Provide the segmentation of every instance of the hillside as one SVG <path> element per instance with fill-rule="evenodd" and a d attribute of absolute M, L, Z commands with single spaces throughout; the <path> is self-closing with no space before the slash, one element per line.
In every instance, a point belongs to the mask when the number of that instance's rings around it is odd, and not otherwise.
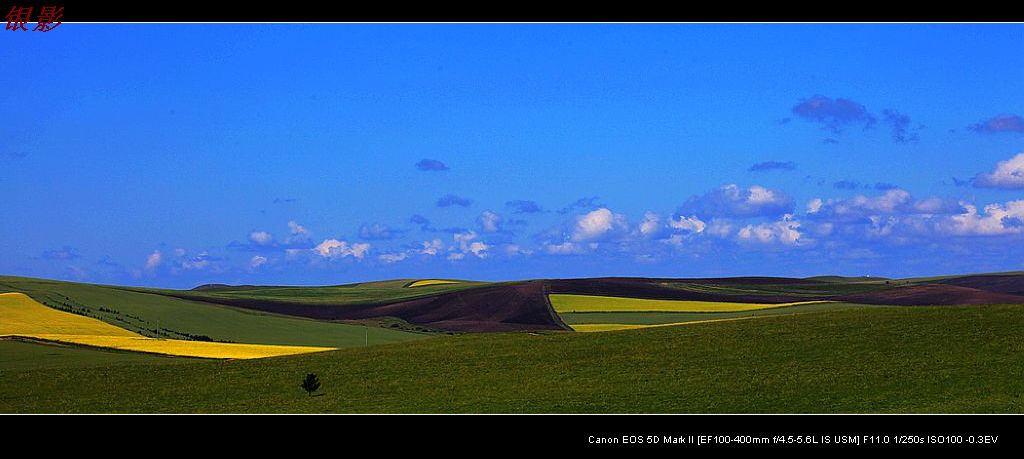
<path fill-rule="evenodd" d="M 1024 413 L 1024 356 L 1020 331 L 1024 326 L 1022 306 L 950 306 L 905 308 L 882 307 L 603 333 L 467 334 L 406 343 L 255 361 L 169 363 L 171 359 L 111 362 L 90 367 L 4 369 L 0 385 L 0 412 L 451 412 L 686 413 L 1003 412 Z M 306 372 L 316 372 L 323 382 L 322 397 L 309 397 L 296 386 Z M 0 361 L 11 352 L 11 343 L 0 342 Z M 111 387 L 132 397 L 110 396 Z"/>

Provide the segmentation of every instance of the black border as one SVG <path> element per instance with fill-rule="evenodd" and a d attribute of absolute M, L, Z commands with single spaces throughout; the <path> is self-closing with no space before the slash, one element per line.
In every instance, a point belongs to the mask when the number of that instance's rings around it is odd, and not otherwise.
<path fill-rule="evenodd" d="M 485 455 L 531 454 L 527 457 L 550 457 L 551 453 L 573 452 L 624 457 L 634 453 L 713 454 L 722 452 L 833 453 L 875 454 L 888 453 L 904 455 L 937 450 L 988 455 L 1024 452 L 1024 440 L 1016 423 L 1020 416 L 950 415 L 298 415 L 231 416 L 227 415 L 148 416 L 134 415 L 53 417 L 32 415 L 3 416 L 5 431 L 13 442 L 18 433 L 53 435 L 56 442 L 47 442 L 47 453 L 56 447 L 80 453 L 84 445 L 100 444 L 124 452 L 172 451 L 184 455 L 226 448 L 234 457 L 247 450 L 267 453 L 267 447 L 282 447 L 281 452 L 300 455 L 350 455 L 362 450 L 366 454 L 392 456 L 397 452 L 412 452 L 420 455 L 462 453 Z M 958 436 L 979 435 L 997 436 L 996 443 L 928 443 L 929 436 Z M 641 437 L 668 435 L 699 438 L 704 435 L 707 442 L 690 444 L 650 443 Z M 742 440 L 744 436 L 772 438 L 777 435 L 803 437 L 802 441 L 760 443 Z M 591 436 L 606 438 L 634 437 L 635 443 L 600 444 L 591 442 Z M 821 441 L 823 436 L 860 438 L 859 444 Z M 903 434 L 926 441 L 897 444 L 895 437 Z M 888 437 L 888 443 L 864 443 L 864 436 Z M 742 438 L 721 444 L 709 437 Z"/>
<path fill-rule="evenodd" d="M 964 10 L 942 11 L 933 6 L 916 10 L 900 11 L 893 6 L 850 5 L 841 10 L 830 11 L 823 5 L 781 4 L 774 2 L 757 2 L 741 6 L 729 3 L 678 4 L 674 7 L 645 7 L 627 3 L 615 3 L 599 7 L 559 6 L 555 4 L 487 3 L 481 2 L 448 6 L 435 2 L 377 3 L 333 2 L 284 2 L 242 3 L 165 1 L 161 2 L 66 2 L 62 0 L 2 0 L 0 9 L 5 16 L 12 5 L 40 7 L 46 5 L 65 6 L 64 22 L 404 22 L 1017 22 L 1024 21 L 1024 12 Z"/>

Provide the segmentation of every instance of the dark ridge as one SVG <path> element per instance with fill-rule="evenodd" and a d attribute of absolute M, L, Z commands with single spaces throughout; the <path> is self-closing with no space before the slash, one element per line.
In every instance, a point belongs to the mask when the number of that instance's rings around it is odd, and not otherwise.
<path fill-rule="evenodd" d="M 1024 274 L 1006 274 L 1004 275 L 974 275 L 941 280 L 941 284 L 973 288 L 991 292 L 1019 295 L 1024 295 Z"/>
<path fill-rule="evenodd" d="M 204 284 L 193 288 L 192 291 L 206 291 L 229 290 L 245 290 L 249 289 L 266 288 L 261 286 L 245 285 L 212 284 Z"/>
<path fill-rule="evenodd" d="M 837 300 L 856 303 L 883 305 L 969 305 L 992 304 L 1024 304 L 1024 296 L 1020 296 L 953 285 L 937 284 L 924 284 L 884 289 L 872 292 L 840 296 Z"/>
<path fill-rule="evenodd" d="M 717 285 L 796 285 L 818 284 L 822 282 L 809 278 L 799 278 L 756 276 L 712 278 L 662 278 L 640 277 L 624 277 L 614 276 L 612 277 L 552 279 L 558 281 L 604 281 L 633 282 L 650 284 L 665 283 L 693 283 Z"/>
<path fill-rule="evenodd" d="M 781 278 L 759 278 L 693 279 L 622 278 L 564 279 L 553 279 L 547 281 L 550 293 L 574 294 L 670 300 L 719 301 L 762 303 L 782 303 L 808 300 L 808 296 L 799 296 L 783 294 L 731 294 L 690 291 L 658 284 L 662 282 L 684 283 L 725 284 L 758 285 L 783 284 L 814 284 L 814 281 L 803 281 L 799 279 L 791 279 L 799 282 L 778 282 Z"/>
<path fill-rule="evenodd" d="M 201 291 L 218 290 L 232 288 L 232 286 L 227 284 L 205 284 L 194 287 L 190 290 L 197 291 Z"/>
<path fill-rule="evenodd" d="M 813 276 L 804 279 L 822 282 L 838 282 L 842 283 L 880 281 L 892 280 L 891 278 L 874 276 L 848 276 L 826 275 L 820 276 Z"/>

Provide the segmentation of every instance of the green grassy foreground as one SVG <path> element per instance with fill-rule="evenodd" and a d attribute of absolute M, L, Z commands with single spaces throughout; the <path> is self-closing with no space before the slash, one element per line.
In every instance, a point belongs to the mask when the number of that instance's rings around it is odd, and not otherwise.
<path fill-rule="evenodd" d="M 62 369 L 88 367 L 103 367 L 120 364 L 167 364 L 175 362 L 199 362 L 195 359 L 175 358 L 132 352 L 119 352 L 68 345 L 54 344 L 41 344 L 22 340 L 0 339 L 0 375 L 5 375 L 10 372 L 45 369 Z"/>
<path fill-rule="evenodd" d="M 206 336 L 216 340 L 242 343 L 350 347 L 398 342 L 425 338 L 429 335 L 375 327 L 326 322 L 264 313 L 105 286 L 26 278 L 0 276 L 0 292 L 22 292 L 51 307 L 70 305 L 79 314 L 84 313 L 108 323 L 148 336 L 178 339 L 188 339 L 185 334 Z"/>
<path fill-rule="evenodd" d="M 86 368 L 33 368 L 0 360 L 0 412 L 648 412 L 743 413 L 766 412 L 828 413 L 855 412 L 1024 412 L 1024 306 L 873 307 L 762 317 L 746 320 L 591 334 L 575 333 L 460 335 L 397 344 L 253 361 L 191 361 L 153 357 L 143 361 L 113 361 Z M 323 396 L 309 397 L 297 386 L 308 371 L 320 375 Z M 0 358 L 13 352 L 0 349 Z"/>

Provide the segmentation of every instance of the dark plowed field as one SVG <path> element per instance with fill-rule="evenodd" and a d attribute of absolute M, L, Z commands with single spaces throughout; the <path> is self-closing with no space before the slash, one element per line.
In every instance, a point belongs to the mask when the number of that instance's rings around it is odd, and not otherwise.
<path fill-rule="evenodd" d="M 977 304 L 1024 304 L 1024 296 L 1019 296 L 952 285 L 938 284 L 926 284 L 892 288 L 871 292 L 838 297 L 837 300 L 855 303 L 887 305 L 954 305 Z"/>
<path fill-rule="evenodd" d="M 204 297 L 203 301 L 253 310 L 325 320 L 350 320 L 389 316 L 400 318 L 411 323 L 442 330 L 466 332 L 488 332 L 530 330 L 568 330 L 567 326 L 553 312 L 548 302 L 544 283 L 540 281 L 523 282 L 475 288 L 410 300 L 385 304 L 334 305 L 330 304 L 305 304 L 264 299 Z M 176 296 L 173 291 L 161 294 Z"/>
<path fill-rule="evenodd" d="M 966 276 L 950 279 L 940 281 L 941 284 L 952 285 L 973 288 L 986 291 L 1018 295 L 1024 295 L 1024 275 L 1011 274 L 1007 275 L 984 275 Z"/>

